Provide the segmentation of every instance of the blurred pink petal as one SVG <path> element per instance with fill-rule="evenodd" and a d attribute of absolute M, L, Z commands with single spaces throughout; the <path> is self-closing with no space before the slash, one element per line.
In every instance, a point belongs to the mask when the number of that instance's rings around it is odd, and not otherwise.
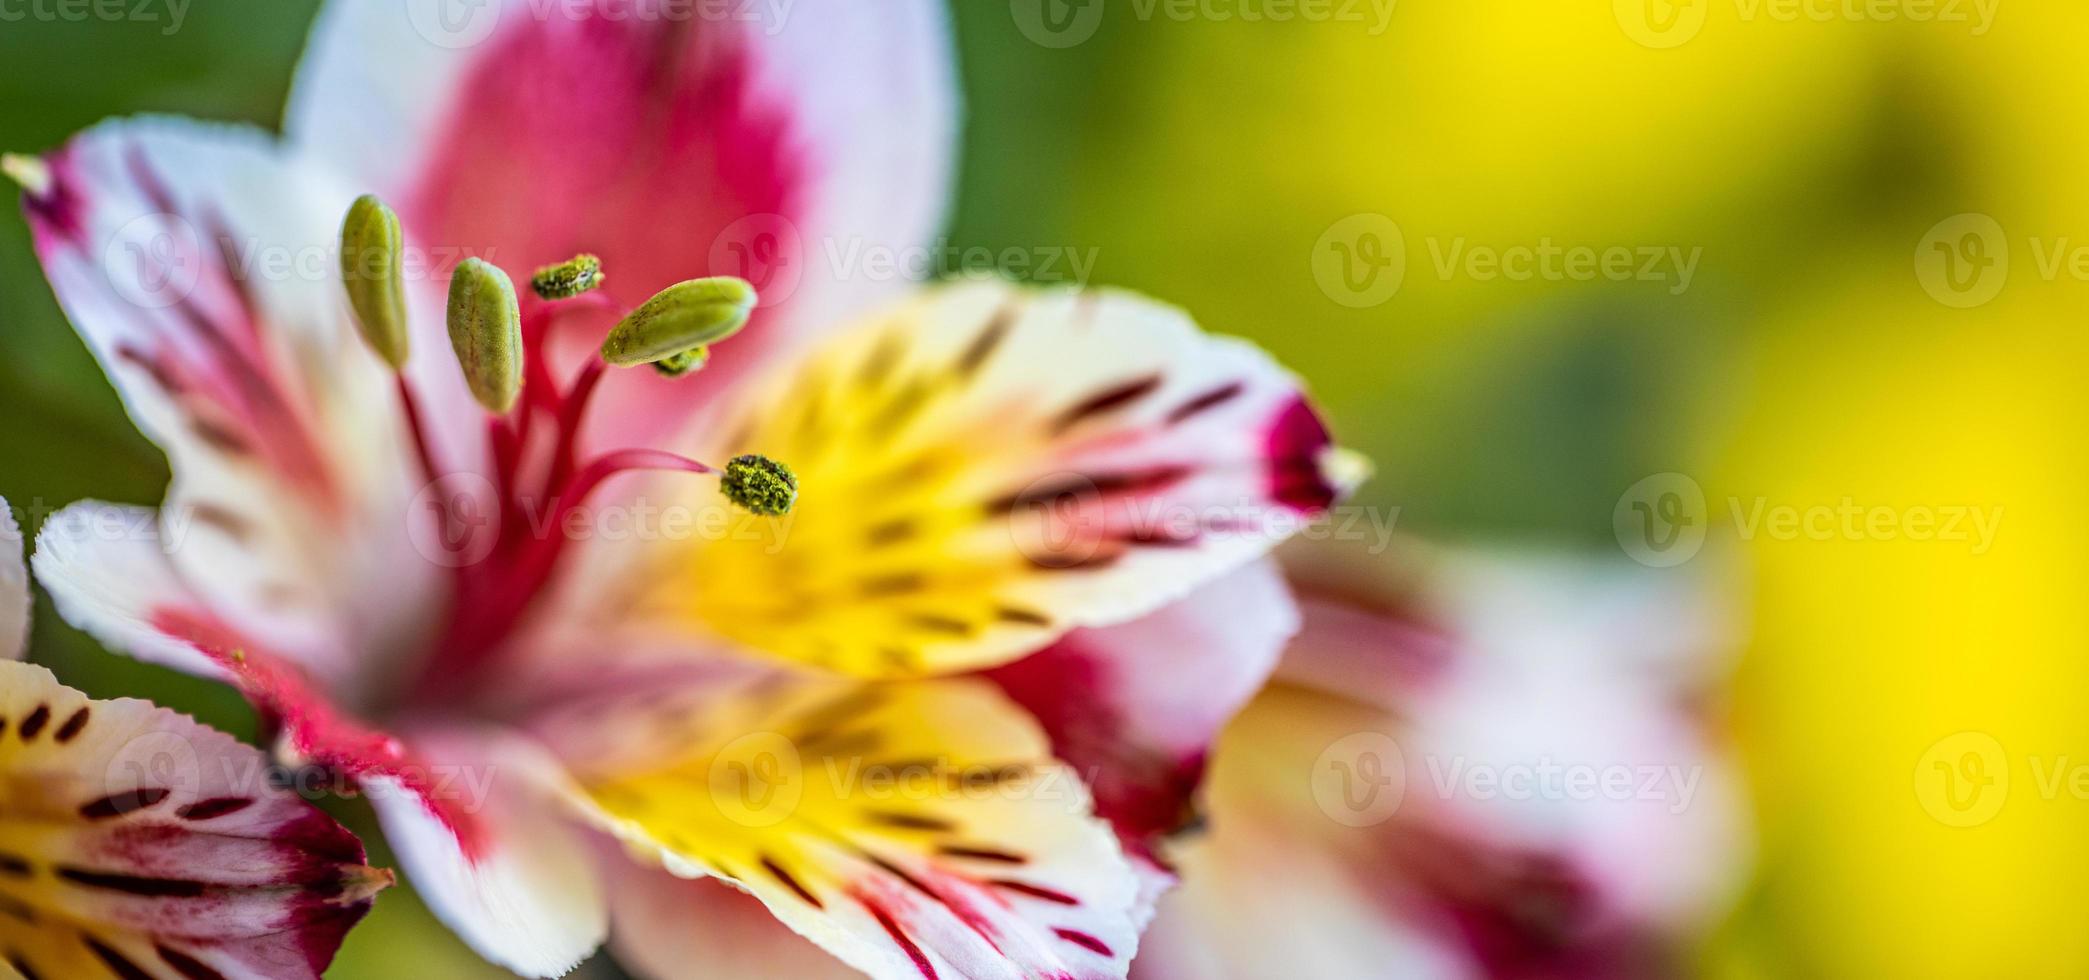
<path fill-rule="evenodd" d="M 1694 715 L 1697 687 L 1715 675 L 1728 628 L 1704 583 L 1569 561 L 1488 559 L 1410 549 L 1395 576 L 1351 575 L 1347 594 L 1333 594 L 1316 578 L 1305 585 L 1306 627 L 1288 653 L 1281 682 L 1260 696 L 1223 737 L 1210 787 L 1211 833 L 1170 850 L 1182 870 L 1183 887 L 1165 899 L 1139 970 L 1157 978 L 1264 977 L 1273 950 L 1307 949 L 1306 962 L 1344 976 L 1346 955 L 1396 957 L 1419 977 L 1581 978 L 1673 975 L 1680 940 L 1704 928 L 1733 895 L 1744 836 L 1735 776 Z M 1517 775 L 1573 769 L 1632 776 L 1626 797 L 1543 782 L 1527 794 L 1514 790 Z M 1307 548 L 1302 558 L 1322 572 L 1344 563 Z M 1366 638 L 1377 633 L 1376 672 Z"/>
<path fill-rule="evenodd" d="M 1266 561 L 1244 567 L 1153 614 L 1119 626 L 1075 631 L 1048 649 L 986 674 L 1045 724 L 1056 754 L 1082 772 L 1096 794 L 1098 810 L 1136 851 L 1149 855 L 1154 842 L 1197 821 L 1195 798 L 1216 735 L 1266 681 L 1284 647 L 1298 629 L 1298 613 L 1276 564 Z"/>

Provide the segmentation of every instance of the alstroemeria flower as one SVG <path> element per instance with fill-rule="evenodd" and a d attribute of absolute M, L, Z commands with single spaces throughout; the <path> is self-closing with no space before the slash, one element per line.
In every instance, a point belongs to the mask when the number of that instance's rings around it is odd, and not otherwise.
<path fill-rule="evenodd" d="M 659 975 L 765 973 L 759 959 L 679 955 L 745 938 L 708 900 L 730 885 L 849 966 L 882 977 L 1125 977 L 1162 874 L 1139 858 L 1182 820 L 1209 736 L 1270 670 L 1295 610 L 1261 556 L 1343 489 L 1330 440 L 1292 378 L 1247 344 L 1205 336 L 1179 311 L 1127 294 L 972 283 L 912 295 L 848 257 L 921 245 L 937 223 L 950 167 L 954 102 L 941 2 L 797 2 L 755 20 L 649 20 L 624 3 L 342 3 L 321 14 L 280 143 L 257 131 L 160 119 L 106 123 L 39 161 L 15 160 L 39 254 L 64 306 L 174 470 L 157 545 L 90 534 L 122 509 L 81 504 L 45 525 L 34 566 L 64 615 L 116 649 L 240 686 L 297 762 L 332 769 L 366 789 L 412 885 L 482 955 L 526 975 L 561 974 L 614 932 L 621 953 Z M 608 346 L 676 370 L 606 368 L 595 346 L 627 307 L 688 279 L 743 276 L 762 297 L 743 333 L 714 350 L 652 348 L 672 311 Z M 442 276 L 404 276 L 394 332 L 388 281 L 362 272 L 354 320 L 330 250 L 359 194 L 392 203 L 405 248 L 464 254 L 447 338 Z M 504 284 L 585 254 L 510 317 Z M 350 238 L 390 240 L 392 219 L 357 203 Z M 483 802 L 457 791 L 481 773 L 494 777 Z M 630 908 L 640 890 L 675 906 Z"/>
<path fill-rule="evenodd" d="M 18 662 L 27 633 L 30 598 L 18 529 L 0 500 L 0 978 L 160 977 L 272 980 L 319 977 L 347 932 L 369 909 L 372 896 L 391 882 L 391 873 L 365 866 L 362 844 L 332 819 L 287 791 L 269 785 L 270 763 L 263 753 L 177 713 L 137 700 L 94 701 L 60 684 L 47 669 Z"/>
<path fill-rule="evenodd" d="M 1557 980 L 1679 976 L 1689 939 L 1710 926 L 1735 894 L 1745 862 L 1745 819 L 1736 773 L 1705 728 L 1700 702 L 1733 642 L 1712 592 L 1680 573 L 1562 558 L 1506 557 L 1408 549 L 1406 561 L 1380 561 L 1321 547 L 1287 555 L 1306 621 L 1274 681 L 1225 731 L 1207 790 L 1211 832 L 1176 849 L 1183 886 L 1163 899 L 1133 976 L 1158 980 L 1245 980 L 1276 975 Z"/>

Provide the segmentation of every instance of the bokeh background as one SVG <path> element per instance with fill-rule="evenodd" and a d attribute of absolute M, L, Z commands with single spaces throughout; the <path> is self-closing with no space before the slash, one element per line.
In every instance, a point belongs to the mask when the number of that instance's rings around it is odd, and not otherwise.
<path fill-rule="evenodd" d="M 1379 463 L 1365 503 L 1398 509 L 1400 529 L 1445 542 L 1535 544 L 1621 558 L 1616 512 L 1645 477 L 1679 473 L 1706 496 L 1707 555 L 1732 556 L 1747 631 L 1738 665 L 1711 708 L 1744 766 L 1757 839 L 1751 879 L 1693 960 L 1705 977 L 2089 977 L 2089 783 L 2067 778 L 2089 762 L 2089 542 L 2084 520 L 2089 280 L 2089 251 L 2089 7 L 2031 0 L 1386 0 L 1294 5 L 1266 0 L 1092 0 L 1066 8 L 1068 29 L 1039 28 L 1033 0 L 964 0 L 954 5 L 970 120 L 949 248 L 1092 258 L 1091 281 L 1139 288 L 1187 306 L 1209 327 L 1255 338 L 1310 379 L 1344 437 Z M 314 0 L 199 0 L 180 22 L 27 17 L 0 21 L 0 149 L 37 151 L 110 114 L 165 112 L 276 124 Z M 74 498 L 156 502 L 167 475 L 59 314 L 11 208 L 0 223 L 0 490 L 32 520 Z M 229 693 L 99 652 L 44 605 L 34 655 L 95 695 L 146 694 L 240 732 L 252 728 Z M 334 976 L 494 976 L 399 892 L 350 938 Z M 1842 505 L 1882 510 L 1889 530 L 1927 509 L 1968 508 L 1995 520 L 1993 536 L 1916 540 L 1862 528 L 1784 534 L 1737 519 L 1756 509 Z M 1516 276 L 1465 259 L 1545 244 L 1695 257 L 1652 270 Z M 1976 799 L 1943 782 L 1972 752 L 2006 777 Z"/>

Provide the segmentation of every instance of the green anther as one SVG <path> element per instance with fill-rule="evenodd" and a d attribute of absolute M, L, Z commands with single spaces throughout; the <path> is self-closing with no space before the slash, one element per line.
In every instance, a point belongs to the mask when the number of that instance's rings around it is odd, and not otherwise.
<path fill-rule="evenodd" d="M 397 215 L 376 197 L 367 194 L 356 199 L 346 214 L 341 232 L 340 266 L 343 284 L 361 337 L 395 370 L 402 369 L 409 355 L 409 342 L 402 273 L 403 233 Z"/>
<path fill-rule="evenodd" d="M 546 300 L 559 300 L 575 297 L 599 287 L 606 280 L 598 256 L 583 253 L 565 262 L 540 268 L 531 276 L 531 287 L 538 296 Z"/>
<path fill-rule="evenodd" d="M 456 268 L 449 291 L 447 323 L 451 341 L 466 380 L 475 398 L 490 411 L 504 414 L 514 406 L 523 384 L 524 349 L 520 327 L 518 300 L 510 278 L 501 269 L 475 257 L 464 259 Z"/>
<path fill-rule="evenodd" d="M 756 304 L 758 295 L 749 283 L 731 276 L 684 281 L 661 291 L 624 318 L 608 335 L 600 351 L 606 363 L 623 368 L 651 363 L 725 340 L 745 326 Z"/>
<path fill-rule="evenodd" d="M 763 456 L 750 454 L 736 457 L 729 461 L 721 480 L 721 490 L 729 501 L 746 510 L 759 515 L 776 516 L 787 514 L 795 503 L 798 487 L 796 477 L 787 466 Z"/>
<path fill-rule="evenodd" d="M 661 375 L 670 378 L 678 378 L 703 368 L 708 361 L 709 353 L 708 347 L 697 347 L 668 356 L 652 363 L 652 367 Z"/>

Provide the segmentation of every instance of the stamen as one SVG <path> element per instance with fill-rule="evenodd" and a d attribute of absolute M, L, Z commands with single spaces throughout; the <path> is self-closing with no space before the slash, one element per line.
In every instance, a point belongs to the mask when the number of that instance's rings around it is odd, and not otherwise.
<path fill-rule="evenodd" d="M 0 155 L 0 171 L 18 184 L 33 197 L 43 198 L 49 194 L 52 184 L 52 176 L 48 165 L 40 157 L 9 153 Z"/>
<path fill-rule="evenodd" d="M 404 375 L 396 375 L 397 391 L 421 469 L 421 479 L 431 486 L 442 474 L 437 467 L 422 413 L 416 398 Z"/>
<path fill-rule="evenodd" d="M 504 271 L 474 256 L 458 263 L 449 290 L 448 333 L 471 393 L 488 410 L 502 415 L 513 409 L 523 386 L 524 346 L 520 327 L 519 304 L 511 281 Z"/>
<path fill-rule="evenodd" d="M 583 502 L 604 480 L 622 473 L 636 471 L 656 471 L 716 474 L 719 470 L 699 461 L 661 450 L 627 449 L 608 453 L 591 461 L 573 480 L 568 490 L 559 496 L 561 510 L 569 510 Z"/>
<path fill-rule="evenodd" d="M 1370 458 L 1358 452 L 1340 447 L 1328 447 L 1315 460 L 1325 480 L 1345 495 L 1353 492 L 1375 474 L 1375 466 Z"/>
<path fill-rule="evenodd" d="M 572 298 L 595 289 L 605 281 L 598 256 L 583 253 L 563 263 L 539 268 L 531 278 L 532 289 L 540 298 L 550 301 Z"/>
<path fill-rule="evenodd" d="M 402 369 L 410 352 L 402 273 L 403 232 L 397 215 L 373 195 L 365 195 L 355 200 L 345 217 L 341 233 L 340 266 L 344 287 L 354 314 L 354 320 L 365 342 L 396 371 Z"/>
<path fill-rule="evenodd" d="M 795 503 L 798 487 L 796 477 L 786 465 L 763 456 L 750 454 L 736 457 L 728 463 L 720 484 L 721 491 L 728 500 L 740 507 L 758 515 L 775 516 L 787 514 Z"/>
<path fill-rule="evenodd" d="M 746 325 L 758 299 L 753 286 L 732 276 L 684 281 L 661 291 L 625 317 L 607 336 L 601 350 L 603 360 L 614 366 L 628 367 L 655 362 L 712 345 L 733 335 Z"/>
<path fill-rule="evenodd" d="M 599 359 L 592 359 L 583 366 L 561 402 L 557 414 L 557 439 L 552 457 L 552 467 L 547 483 L 548 490 L 555 492 L 563 484 L 573 468 L 575 448 L 586 412 L 607 366 Z"/>
<path fill-rule="evenodd" d="M 704 346 L 673 354 L 654 362 L 651 366 L 661 375 L 670 378 L 678 378 L 704 367 L 709 358 L 709 348 Z"/>

